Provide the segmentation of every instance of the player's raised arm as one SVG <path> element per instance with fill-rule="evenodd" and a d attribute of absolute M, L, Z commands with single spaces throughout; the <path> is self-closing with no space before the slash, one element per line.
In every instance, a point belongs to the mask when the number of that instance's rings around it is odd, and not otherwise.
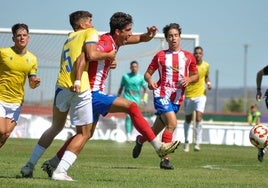
<path fill-rule="evenodd" d="M 138 34 L 132 35 L 130 36 L 127 42 L 127 44 L 134 44 L 142 42 L 147 42 L 154 38 L 157 32 L 157 30 L 158 30 L 156 26 L 150 26 L 152 27 L 147 27 L 147 32 L 142 34 Z"/>

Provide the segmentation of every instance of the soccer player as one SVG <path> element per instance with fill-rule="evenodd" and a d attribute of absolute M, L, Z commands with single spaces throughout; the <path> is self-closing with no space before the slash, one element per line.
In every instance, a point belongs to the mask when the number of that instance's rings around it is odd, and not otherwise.
<path fill-rule="evenodd" d="M 256 79 L 257 92 L 256 95 L 256 100 L 259 101 L 261 100 L 262 94 L 261 90 L 262 84 L 262 80 L 263 76 L 267 76 L 268 74 L 268 65 L 267 65 L 257 72 Z M 264 96 L 265 98 L 266 100 L 266 96 Z"/>
<path fill-rule="evenodd" d="M 268 74 L 268 65 L 264 67 L 257 72 L 256 79 L 256 84 L 257 88 L 256 99 L 259 103 L 260 99 L 261 101 L 262 95 L 261 89 L 262 85 L 262 80 L 263 76 L 267 76 Z M 263 160 L 263 158 L 265 153 L 267 149 L 267 147 L 265 148 L 258 149 L 258 159 L 261 163 Z M 268 107 L 268 99 L 267 92 L 268 90 L 266 90 L 266 92 L 264 96 L 265 102 L 266 104 L 267 109 Z"/>
<path fill-rule="evenodd" d="M 168 143 L 163 143 L 158 140 L 147 121 L 143 117 L 136 103 L 113 95 L 109 95 L 104 92 L 105 85 L 105 81 L 111 68 L 116 68 L 116 61 L 105 61 L 100 61 L 90 62 L 88 65 L 89 81 L 91 86 L 92 92 L 93 115 L 94 120 L 93 125 L 94 129 L 97 124 L 100 115 L 104 116 L 109 113 L 124 112 L 129 114 L 136 129 L 143 135 L 144 135 L 154 148 L 159 157 L 162 157 L 169 153 L 172 153 L 176 149 L 180 142 L 176 141 Z M 132 16 L 122 12 L 115 12 L 110 19 L 110 32 L 102 35 L 99 41 L 98 46 L 101 51 L 108 52 L 115 49 L 119 50 L 119 47 L 124 45 L 150 41 L 155 35 L 157 30 L 154 26 L 147 29 L 147 33 L 136 35 L 132 35 Z M 47 166 L 45 170 L 48 174 L 50 176 L 63 170 L 68 170 L 68 168 L 64 168 L 62 164 L 64 161 L 62 155 L 67 152 L 66 148 L 73 137 L 71 137 L 63 146 L 52 159 L 44 162 Z M 78 66 L 77 70 L 80 70 L 79 66 L 85 66 L 85 61 L 81 61 L 76 65 Z M 75 78 L 79 80 L 79 77 Z"/>
<path fill-rule="evenodd" d="M 258 109 L 258 105 L 256 104 L 252 104 L 250 107 L 250 109 L 248 113 L 247 120 L 248 120 L 248 124 L 252 126 L 259 125 L 260 123 L 261 116 L 261 112 Z"/>
<path fill-rule="evenodd" d="M 29 51 L 27 50 L 27 46 L 30 39 L 28 26 L 23 23 L 18 23 L 12 26 L 12 39 L 14 43 L 14 46 L 5 48 L 0 48 L 0 148 L 4 145 L 7 140 L 15 127 L 19 118 L 24 100 L 24 87 L 27 76 L 28 78 L 30 88 L 34 89 L 40 85 L 40 78 L 36 77 L 37 73 L 38 64 L 37 57 Z"/>
<path fill-rule="evenodd" d="M 33 150 L 29 160 L 21 170 L 22 177 L 32 177 L 34 167 L 45 151 L 50 145 L 57 134 L 64 128 L 68 113 L 70 114 L 71 123 L 76 126 L 76 133 L 68 146 L 68 150 L 63 157 L 67 165 L 74 163 L 78 155 L 87 141 L 91 137 L 92 121 L 93 121 L 92 114 L 92 99 L 90 87 L 88 80 L 88 76 L 87 69 L 82 70 L 82 77 L 80 81 L 75 81 L 75 74 L 74 69 L 75 63 L 80 57 L 81 52 L 84 52 L 89 61 L 105 59 L 113 60 L 116 53 L 114 49 L 109 52 L 102 52 L 98 50 L 97 51 L 98 33 L 93 27 L 92 18 L 92 14 L 87 11 L 77 11 L 70 14 L 69 19 L 74 32 L 69 33 L 68 37 L 62 49 L 61 64 L 56 85 L 53 109 L 53 115 L 52 126 L 44 132 Z M 66 172 L 60 172 L 51 177 L 56 180 L 63 180 L 72 181 L 72 178 L 68 176 Z M 78 94 L 73 87 L 73 84 L 82 86 Z"/>
<path fill-rule="evenodd" d="M 181 28 L 179 24 L 175 23 L 171 23 L 163 28 L 163 32 L 168 45 L 168 49 L 159 51 L 153 58 L 144 75 L 145 79 L 148 84 L 149 89 L 153 90 L 154 100 L 154 106 L 157 112 L 156 113 L 157 117 L 154 123 L 153 128 L 154 132 L 156 135 L 163 130 L 162 137 L 162 142 L 168 143 L 173 140 L 173 134 L 174 130 L 177 126 L 177 122 L 176 113 L 178 112 L 183 101 L 185 88 L 189 84 L 198 80 L 198 73 L 194 56 L 189 52 L 182 49 L 180 45 L 181 39 Z M 146 137 L 138 135 L 136 139 L 136 144 L 133 150 L 133 158 L 137 158 L 140 154 L 144 142 L 147 141 Z M 160 169 L 174 169 L 173 164 L 170 164 L 169 156 L 166 155 L 160 162 Z M 159 74 L 159 81 L 154 81 L 152 77 L 156 70 Z"/>
<path fill-rule="evenodd" d="M 197 68 L 198 68 L 199 80 L 196 82 L 192 83 L 188 85 L 185 92 L 184 109 L 185 116 L 184 129 L 184 134 L 185 138 L 184 149 L 185 152 L 189 152 L 189 147 L 188 134 L 190 125 L 193 118 L 193 112 L 197 113 L 196 114 L 195 121 L 195 128 L 194 151 L 199 151 L 202 137 L 202 114 L 204 113 L 206 102 L 206 85 L 208 90 L 212 89 L 211 83 L 209 77 L 209 64 L 205 61 L 203 59 L 203 51 L 202 47 L 198 46 L 194 48 L 194 55 L 196 60 Z"/>
<path fill-rule="evenodd" d="M 137 61 L 132 61 L 130 64 L 130 68 L 131 72 L 127 73 L 122 76 L 121 81 L 120 87 L 118 91 L 118 96 L 119 96 L 123 93 L 123 98 L 127 99 L 128 100 L 133 101 L 138 105 L 142 104 L 141 103 L 141 98 L 144 103 L 148 103 L 148 97 L 147 84 L 144 79 L 144 76 L 138 73 L 138 70 L 139 66 Z M 125 120 L 125 129 L 128 141 L 132 141 L 133 125 L 130 117 L 127 113 Z M 143 89 L 143 97 L 141 97 L 141 89 Z"/>

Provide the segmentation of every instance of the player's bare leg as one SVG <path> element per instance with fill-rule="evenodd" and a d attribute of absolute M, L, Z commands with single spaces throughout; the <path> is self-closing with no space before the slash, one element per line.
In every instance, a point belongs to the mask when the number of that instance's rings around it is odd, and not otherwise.
<path fill-rule="evenodd" d="M 22 167 L 20 173 L 21 171 L 22 177 L 29 178 L 31 178 L 33 175 L 33 171 L 35 166 L 38 161 L 42 156 L 46 150 L 51 144 L 54 139 L 59 132 L 64 128 L 68 113 L 68 111 L 66 112 L 60 112 L 58 108 L 54 106 L 53 107 L 53 115 L 52 126 L 43 133 L 38 142 L 33 150 L 28 162 Z"/>
<path fill-rule="evenodd" d="M 9 137 L 17 124 L 16 123 L 16 122 L 8 118 L 6 118 L 0 117 L 0 148 L 4 145 L 6 141 Z"/>

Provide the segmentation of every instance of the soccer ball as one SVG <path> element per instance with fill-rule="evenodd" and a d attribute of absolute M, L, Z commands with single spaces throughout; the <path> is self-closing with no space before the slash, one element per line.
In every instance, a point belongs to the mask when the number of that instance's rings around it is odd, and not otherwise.
<path fill-rule="evenodd" d="M 267 141 L 268 135 L 268 128 L 266 126 L 262 125 L 257 125 L 255 126 L 250 130 L 249 137 L 251 144 L 258 148 L 265 148 L 268 144 L 268 139 Z"/>

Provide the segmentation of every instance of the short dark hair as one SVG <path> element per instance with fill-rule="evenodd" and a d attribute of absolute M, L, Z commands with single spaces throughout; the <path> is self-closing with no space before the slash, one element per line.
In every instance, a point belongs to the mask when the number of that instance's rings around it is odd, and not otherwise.
<path fill-rule="evenodd" d="M 123 30 L 128 24 L 132 24 L 133 22 L 132 16 L 129 14 L 121 12 L 117 12 L 115 13 L 114 13 L 110 19 L 110 34 L 114 34 L 116 29 Z"/>
<path fill-rule="evenodd" d="M 131 62 L 130 65 L 131 67 L 133 64 L 137 64 L 138 66 L 138 62 L 135 60 Z"/>
<path fill-rule="evenodd" d="M 23 23 L 16 23 L 18 24 L 14 24 L 12 27 L 12 32 L 13 36 L 15 36 L 18 29 L 24 29 L 28 32 L 26 33 L 29 33 L 29 30 L 27 25 Z"/>
<path fill-rule="evenodd" d="M 251 109 L 259 107 L 256 105 L 258 104 L 252 104 L 250 107 Z"/>
<path fill-rule="evenodd" d="M 73 30 L 77 30 L 79 26 L 79 24 L 78 26 L 80 20 L 86 18 L 92 18 L 93 15 L 90 12 L 86 11 L 78 10 L 80 11 L 76 11 L 70 14 L 69 16 L 69 20 L 71 27 L 72 25 Z"/>
<path fill-rule="evenodd" d="M 181 35 L 181 30 L 182 30 L 179 24 L 175 23 L 169 23 L 171 24 L 167 25 L 163 28 L 163 32 L 165 36 L 166 39 L 168 36 L 168 31 L 171 29 L 177 29 L 179 31 L 179 35 Z"/>
<path fill-rule="evenodd" d="M 194 48 L 194 52 L 197 50 L 201 50 L 203 53 L 203 48 L 201 46 L 197 46 Z"/>

